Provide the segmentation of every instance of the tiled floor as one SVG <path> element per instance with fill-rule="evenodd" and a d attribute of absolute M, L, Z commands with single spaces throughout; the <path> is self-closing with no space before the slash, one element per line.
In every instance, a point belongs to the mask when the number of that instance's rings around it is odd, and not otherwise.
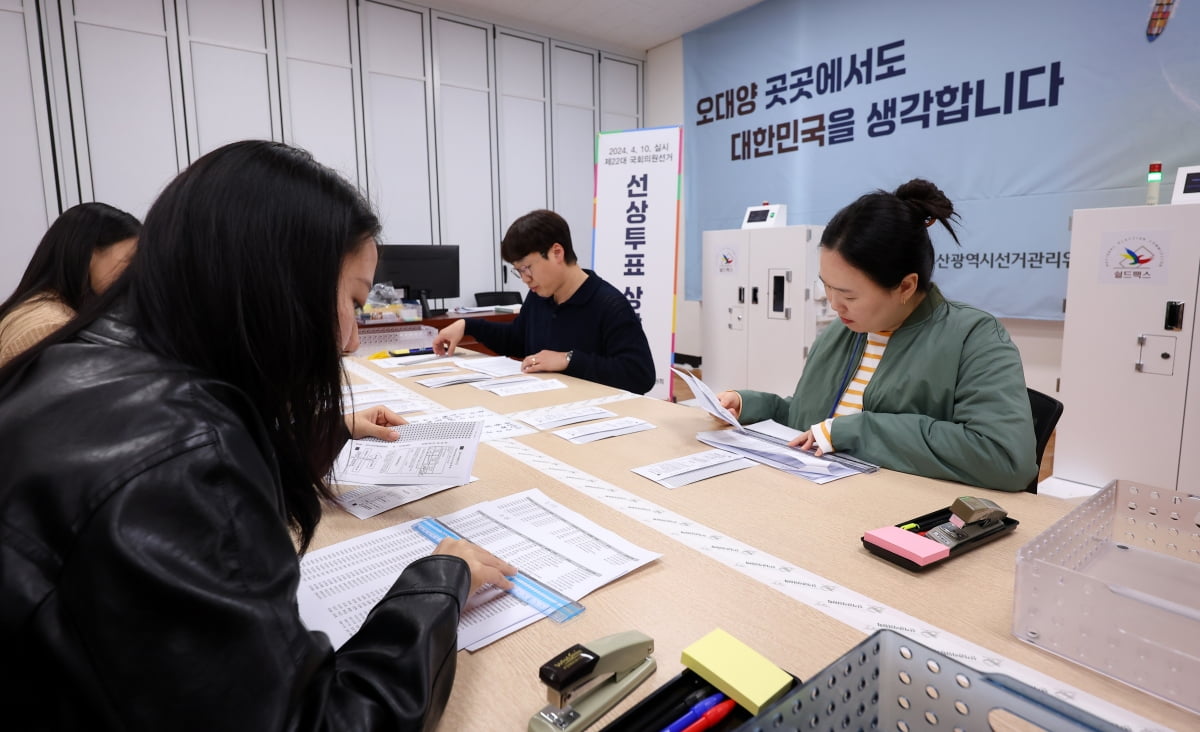
<path fill-rule="evenodd" d="M 1053 459 L 1055 440 L 1053 433 L 1044 453 L 1038 480 L 1043 480 L 1053 474 Z M 693 395 L 690 389 L 679 376 L 673 374 L 674 390 L 675 401 L 680 402 L 692 399 Z M 700 369 L 694 369 L 692 372 L 696 378 L 702 378 L 702 373 Z"/>

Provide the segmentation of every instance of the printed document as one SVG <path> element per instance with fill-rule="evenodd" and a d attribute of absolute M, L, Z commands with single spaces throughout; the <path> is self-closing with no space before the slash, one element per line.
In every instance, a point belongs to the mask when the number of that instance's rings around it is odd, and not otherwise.
<path fill-rule="evenodd" d="M 461 484 L 467 481 L 474 463 L 484 424 L 477 422 L 443 422 L 401 425 L 392 429 L 400 435 L 398 441 L 390 442 L 374 439 L 349 440 L 335 462 L 332 472 L 334 480 L 378 485 Z"/>
<path fill-rule="evenodd" d="M 446 527 L 516 566 L 522 573 L 575 601 L 659 557 L 559 504 L 535 489 L 492 501 L 484 502 L 438 518 Z M 301 573 L 298 600 L 301 617 L 308 629 L 324 631 L 337 649 L 361 626 L 369 612 L 391 587 L 402 568 L 431 553 L 435 545 L 411 527 L 422 519 L 416 519 L 305 554 L 300 563 Z M 495 587 L 485 586 L 469 600 L 460 620 L 458 646 L 473 651 L 543 617 L 541 613 Z"/>
<path fill-rule="evenodd" d="M 709 478 L 754 466 L 755 462 L 725 450 L 713 449 L 698 453 L 633 469 L 633 472 L 671 489 L 680 487 Z"/>

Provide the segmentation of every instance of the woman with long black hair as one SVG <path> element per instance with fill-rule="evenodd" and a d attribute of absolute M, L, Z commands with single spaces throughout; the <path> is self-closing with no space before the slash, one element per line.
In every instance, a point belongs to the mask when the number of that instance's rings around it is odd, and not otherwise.
<path fill-rule="evenodd" d="M 303 152 L 275 142 L 238 142 L 204 155 L 166 187 L 146 217 L 137 253 L 123 277 L 70 323 L 0 371 L 0 633 L 9 679 L 0 689 L 5 723 L 19 729 L 162 730 L 426 729 L 437 724 L 455 672 L 457 622 L 469 593 L 486 582 L 506 588 L 515 569 L 468 542 L 443 542 L 433 555 L 409 564 L 352 638 L 335 653 L 325 635 L 304 628 L 295 602 L 299 571 L 296 547 L 307 548 L 330 492 L 324 479 L 348 433 L 342 415 L 340 353 L 355 336 L 354 307 L 366 300 L 375 266 L 378 219 L 354 188 Z"/>

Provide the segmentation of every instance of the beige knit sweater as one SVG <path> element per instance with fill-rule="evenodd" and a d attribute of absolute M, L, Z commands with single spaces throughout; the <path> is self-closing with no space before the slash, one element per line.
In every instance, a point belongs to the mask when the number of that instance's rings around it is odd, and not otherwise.
<path fill-rule="evenodd" d="M 36 296 L 18 305 L 0 321 L 0 368 L 21 353 L 30 348 L 74 318 L 75 312 L 54 296 Z"/>

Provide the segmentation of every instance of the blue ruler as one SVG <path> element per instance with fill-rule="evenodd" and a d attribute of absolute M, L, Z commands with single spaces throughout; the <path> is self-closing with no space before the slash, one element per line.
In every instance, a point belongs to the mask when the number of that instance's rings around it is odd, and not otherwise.
<path fill-rule="evenodd" d="M 584 611 L 585 607 L 523 573 L 519 572 L 508 578 L 514 586 L 507 592 L 555 622 L 561 623 L 578 615 Z M 423 536 L 436 544 L 445 538 L 458 539 L 462 538 L 435 518 L 425 518 L 414 524 L 414 529 Z"/>

